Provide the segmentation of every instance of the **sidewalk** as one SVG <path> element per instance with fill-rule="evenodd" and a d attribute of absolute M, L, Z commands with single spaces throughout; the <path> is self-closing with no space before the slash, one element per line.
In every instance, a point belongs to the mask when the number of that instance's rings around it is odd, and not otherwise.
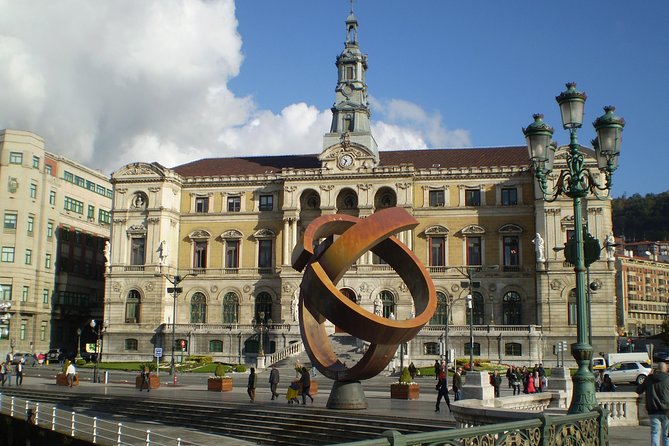
<path fill-rule="evenodd" d="M 98 384 L 82 380 L 79 387 L 69 388 L 55 387 L 55 380 L 46 373 L 40 377 L 30 376 L 24 383 L 24 388 L 49 392 L 55 390 L 118 396 L 128 398 L 139 398 L 149 401 L 154 398 L 194 401 L 206 405 L 214 405 L 222 400 L 242 404 L 250 404 L 245 390 L 245 380 L 237 379 L 232 392 L 220 393 L 206 391 L 206 384 L 179 384 L 175 387 L 170 382 L 149 393 L 139 392 L 134 388 L 134 384 L 116 382 L 108 384 Z M 435 429 L 439 429 L 441 422 L 454 421 L 443 401 L 440 413 L 435 412 L 436 395 L 432 388 L 425 385 L 419 399 L 410 401 L 390 399 L 389 391 L 373 390 L 365 390 L 368 405 L 367 414 L 389 416 L 395 415 L 401 417 L 435 421 Z M 194 431 L 184 432 L 185 429 L 147 423 L 144 428 L 157 432 L 160 427 L 160 434 L 178 436 L 202 445 L 215 444 L 245 444 L 245 442 L 232 440 L 219 436 Z M 609 428 L 609 445 L 640 446 L 649 444 L 650 431 L 648 426 Z M 255 406 L 270 408 L 274 405 L 284 405 L 290 408 L 282 397 L 272 402 L 268 384 L 259 379 Z M 320 388 L 312 405 L 303 407 L 307 410 L 311 407 L 327 411 L 326 405 L 329 394 L 329 386 L 323 383 L 325 388 Z M 382 382 L 379 377 L 376 388 Z M 358 411 L 346 411 L 353 415 Z M 135 423 L 139 429 L 143 423 Z M 326 379 L 321 377 L 319 381 Z"/>

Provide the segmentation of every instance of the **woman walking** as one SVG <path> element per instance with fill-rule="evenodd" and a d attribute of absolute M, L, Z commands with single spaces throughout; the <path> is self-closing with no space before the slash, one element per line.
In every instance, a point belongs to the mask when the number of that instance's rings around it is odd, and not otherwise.
<path fill-rule="evenodd" d="M 255 368 L 251 367 L 250 370 L 247 387 L 247 392 L 249 396 L 252 403 L 255 401 L 255 393 L 257 380 L 257 376 L 255 372 Z"/>

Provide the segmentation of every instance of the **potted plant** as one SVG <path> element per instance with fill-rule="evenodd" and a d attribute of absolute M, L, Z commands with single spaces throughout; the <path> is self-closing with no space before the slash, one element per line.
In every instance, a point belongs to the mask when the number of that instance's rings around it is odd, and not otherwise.
<path fill-rule="evenodd" d="M 212 391 L 224 392 L 228 391 L 232 391 L 233 385 L 233 379 L 225 374 L 226 371 L 224 366 L 219 362 L 216 367 L 214 373 L 215 376 L 208 378 L 207 390 Z"/>
<path fill-rule="evenodd" d="M 138 390 L 141 386 L 143 381 L 142 372 L 145 368 L 150 372 L 149 377 L 149 383 L 150 389 L 156 389 L 160 387 L 160 380 L 159 376 L 155 373 L 156 369 L 156 364 L 152 362 L 148 362 L 139 364 L 139 368 L 140 374 L 136 375 L 135 386 Z"/>
<path fill-rule="evenodd" d="M 412 381 L 408 368 L 405 367 L 402 372 L 398 382 L 391 384 L 391 399 L 406 399 L 410 400 L 419 398 L 420 392 L 420 385 Z"/>
<path fill-rule="evenodd" d="M 56 375 L 56 384 L 62 386 L 69 386 L 69 383 L 67 379 L 67 369 L 71 363 L 70 359 L 66 359 L 63 366 L 61 372 Z M 79 384 L 79 373 L 77 372 L 73 381 L 71 385 L 75 386 Z"/>

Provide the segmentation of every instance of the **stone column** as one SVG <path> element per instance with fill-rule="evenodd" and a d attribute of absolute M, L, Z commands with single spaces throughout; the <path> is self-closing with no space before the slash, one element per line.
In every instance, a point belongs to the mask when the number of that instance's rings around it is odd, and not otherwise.
<path fill-rule="evenodd" d="M 494 399 L 494 389 L 490 382 L 490 374 L 487 372 L 475 372 L 468 371 L 465 376 L 465 382 L 463 386 L 462 395 L 463 399 L 469 399 L 490 400 Z"/>

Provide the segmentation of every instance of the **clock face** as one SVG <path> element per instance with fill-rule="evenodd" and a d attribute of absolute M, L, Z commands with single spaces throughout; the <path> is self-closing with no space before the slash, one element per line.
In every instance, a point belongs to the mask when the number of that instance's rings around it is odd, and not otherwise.
<path fill-rule="evenodd" d="M 344 154 L 339 157 L 338 162 L 339 166 L 344 168 L 352 166 L 353 162 L 353 157 L 349 154 Z"/>
<path fill-rule="evenodd" d="M 348 96 L 352 93 L 352 89 L 351 86 L 347 85 L 346 85 L 342 88 L 342 93 L 343 91 L 344 95 Z"/>

